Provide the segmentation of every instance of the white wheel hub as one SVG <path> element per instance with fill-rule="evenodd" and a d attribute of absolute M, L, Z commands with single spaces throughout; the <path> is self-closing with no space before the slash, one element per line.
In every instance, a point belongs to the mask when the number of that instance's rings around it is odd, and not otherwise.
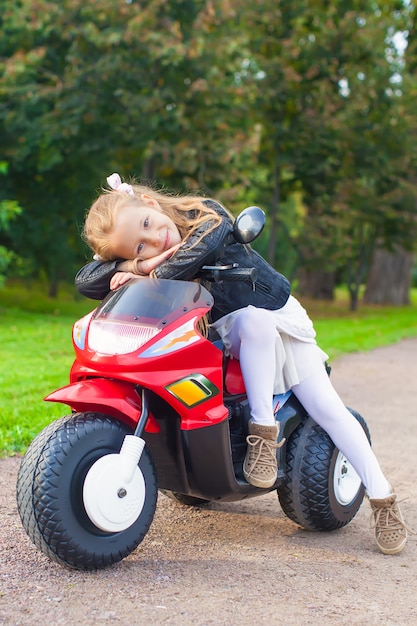
<path fill-rule="evenodd" d="M 357 473 L 345 456 L 339 451 L 335 464 L 333 480 L 334 492 L 337 502 L 344 506 L 350 503 L 355 497 L 360 489 L 361 481 Z"/>
<path fill-rule="evenodd" d="M 83 501 L 88 516 L 95 526 L 106 532 L 120 532 L 130 527 L 138 518 L 142 510 L 145 499 L 145 482 L 142 473 L 137 464 L 132 468 L 129 462 L 123 454 L 109 454 L 98 459 L 92 466 L 86 476 L 83 489 Z"/>

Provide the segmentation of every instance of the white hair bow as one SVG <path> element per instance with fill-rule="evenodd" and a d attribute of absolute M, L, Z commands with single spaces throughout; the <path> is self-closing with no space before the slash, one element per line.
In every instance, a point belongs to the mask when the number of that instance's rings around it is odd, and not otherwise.
<path fill-rule="evenodd" d="M 107 177 L 107 182 L 110 188 L 114 190 L 125 192 L 133 196 L 134 196 L 134 192 L 132 186 L 129 184 L 122 182 L 119 174 L 114 172 L 111 176 Z"/>

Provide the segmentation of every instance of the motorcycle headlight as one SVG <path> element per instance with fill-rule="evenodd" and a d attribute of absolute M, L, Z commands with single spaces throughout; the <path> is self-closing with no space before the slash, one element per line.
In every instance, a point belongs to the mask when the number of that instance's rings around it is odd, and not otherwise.
<path fill-rule="evenodd" d="M 90 349 L 101 354 L 114 355 L 125 354 L 134 352 L 160 332 L 160 330 L 154 326 L 140 324 L 124 323 L 124 322 L 99 319 L 91 321 L 88 334 L 88 345 Z"/>
<path fill-rule="evenodd" d="M 79 349 L 84 350 L 85 344 L 85 339 L 88 326 L 89 322 L 95 311 L 93 311 L 88 314 L 74 323 L 73 330 L 73 342 Z"/>

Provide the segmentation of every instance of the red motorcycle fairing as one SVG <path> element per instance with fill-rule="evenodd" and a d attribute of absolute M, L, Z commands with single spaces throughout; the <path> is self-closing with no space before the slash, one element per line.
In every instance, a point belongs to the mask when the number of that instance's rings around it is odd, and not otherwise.
<path fill-rule="evenodd" d="M 246 390 L 241 369 L 240 363 L 237 359 L 229 358 L 226 363 L 225 382 L 225 388 L 228 393 L 232 395 L 239 394 L 245 394 Z"/>
<path fill-rule="evenodd" d="M 44 398 L 47 401 L 63 403 L 68 405 L 77 412 L 99 412 L 116 418 L 133 429 L 135 428 L 141 413 L 141 399 L 132 383 L 101 378 L 92 378 L 72 383 L 55 391 Z M 154 417 L 150 414 L 145 428 L 147 432 L 157 433 L 160 429 Z"/>
<path fill-rule="evenodd" d="M 140 387 L 147 389 L 170 405 L 179 417 L 181 431 L 208 427 L 228 419 L 229 412 L 223 402 L 222 352 L 203 336 L 198 329 L 198 321 L 206 314 L 213 304 L 212 296 L 199 284 L 180 281 L 144 281 L 136 280 L 122 287 L 110 296 L 91 314 L 81 319 L 74 325 L 73 340 L 76 358 L 70 372 L 70 384 L 75 384 L 96 379 L 114 381 L 115 385 L 130 385 L 127 389 Z M 105 414 L 109 399 L 107 390 L 94 389 L 92 399 L 87 388 L 82 386 L 83 396 L 82 402 L 77 393 L 68 392 L 63 401 L 77 408 L 99 406 Z M 123 393 L 111 387 L 110 400 L 111 414 L 123 418 L 121 404 Z M 128 409 L 130 422 L 137 423 L 140 413 Z M 46 398 L 58 402 L 54 393 Z"/>

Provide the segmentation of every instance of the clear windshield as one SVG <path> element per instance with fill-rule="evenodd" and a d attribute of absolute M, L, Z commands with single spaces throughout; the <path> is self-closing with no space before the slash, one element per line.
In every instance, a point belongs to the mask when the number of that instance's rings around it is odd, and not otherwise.
<path fill-rule="evenodd" d="M 169 280 L 136 279 L 123 286 L 108 296 L 97 309 L 93 320 L 117 321 L 124 323 L 148 325 L 160 329 L 175 320 L 188 311 L 199 308 L 211 308 L 213 304 L 213 299 L 209 292 L 199 283 Z"/>

